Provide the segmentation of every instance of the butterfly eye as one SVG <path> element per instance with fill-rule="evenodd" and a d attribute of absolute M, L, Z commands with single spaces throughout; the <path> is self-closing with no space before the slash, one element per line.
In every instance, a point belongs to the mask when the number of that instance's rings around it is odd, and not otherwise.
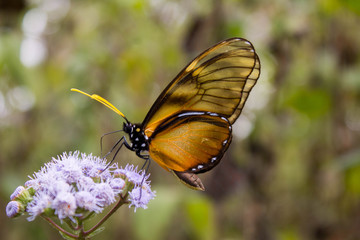
<path fill-rule="evenodd" d="M 129 133 L 133 132 L 132 131 L 132 128 L 129 124 L 124 122 L 123 124 L 123 128 L 124 132 Z"/>

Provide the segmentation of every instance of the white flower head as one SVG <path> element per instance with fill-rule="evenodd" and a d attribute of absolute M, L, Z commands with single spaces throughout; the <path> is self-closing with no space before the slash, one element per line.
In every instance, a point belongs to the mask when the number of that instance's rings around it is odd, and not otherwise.
<path fill-rule="evenodd" d="M 7 216 L 11 218 L 14 217 L 18 216 L 22 214 L 24 209 L 23 210 L 22 204 L 18 201 L 11 201 L 7 204 L 6 208 L 6 212 Z"/>
<path fill-rule="evenodd" d="M 132 182 L 135 184 L 133 185 L 140 185 L 147 180 L 149 176 L 147 175 L 146 177 L 145 173 L 146 172 L 142 170 L 138 171 L 137 169 L 138 168 L 133 165 L 126 164 L 125 168 L 121 168 L 114 170 L 114 174 L 118 176 L 124 175 L 125 176 Z"/>
<path fill-rule="evenodd" d="M 129 207 L 134 206 L 135 213 L 137 208 L 141 208 L 146 209 L 149 202 L 152 199 L 156 196 L 155 192 L 151 191 L 150 185 L 147 182 L 143 184 L 142 187 L 136 187 L 129 193 L 130 197 L 130 203 Z"/>
<path fill-rule="evenodd" d="M 89 192 L 87 191 L 80 191 L 75 193 L 75 197 L 77 206 L 86 210 L 92 211 L 96 213 L 98 213 L 102 212 L 103 208 L 98 205 L 98 202 L 95 196 Z"/>
<path fill-rule="evenodd" d="M 81 154 L 77 151 L 73 153 L 64 153 L 56 158 L 47 163 L 37 172 L 35 172 L 25 184 L 25 188 L 20 186 L 11 196 L 12 201 L 8 204 L 7 213 L 9 217 L 17 216 L 25 212 L 29 214 L 28 220 L 31 221 L 41 214 L 46 213 L 47 215 L 56 216 L 61 220 L 68 218 L 74 221 L 74 217 L 91 212 L 100 213 L 106 207 L 115 202 L 117 197 L 129 196 L 130 206 L 145 208 L 147 204 L 155 195 L 150 188 L 150 182 L 144 171 L 137 171 L 137 167 L 127 164 L 125 168 L 119 168 L 117 164 L 108 165 L 106 160 L 91 155 Z M 18 203 L 13 202 L 21 192 L 25 192 L 27 197 L 22 201 L 24 205 L 18 206 Z M 127 195 L 122 191 L 132 191 Z M 126 182 L 134 183 L 129 185 Z"/>
<path fill-rule="evenodd" d="M 68 217 L 72 218 L 75 214 L 76 208 L 77 208 L 75 196 L 69 192 L 60 192 L 52 202 L 51 207 L 55 210 L 55 214 L 58 215 L 59 219 L 63 219 L 67 217 Z"/>
<path fill-rule="evenodd" d="M 36 217 L 44 212 L 45 212 L 45 210 L 51 207 L 53 199 L 50 196 L 43 192 L 37 192 L 32 202 L 30 202 L 28 206 L 26 211 L 29 213 L 30 217 L 26 218 L 29 220 L 27 221 L 33 221 Z"/>

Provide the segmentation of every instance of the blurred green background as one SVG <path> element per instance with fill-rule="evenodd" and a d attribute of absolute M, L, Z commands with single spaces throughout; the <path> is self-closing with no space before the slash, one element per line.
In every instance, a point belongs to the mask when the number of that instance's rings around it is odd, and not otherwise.
<path fill-rule="evenodd" d="M 211 172 L 201 175 L 207 192 L 196 192 L 185 187 L 153 162 L 150 169 L 153 190 L 157 190 L 157 197 L 151 201 L 147 210 L 139 209 L 136 213 L 126 207 L 120 209 L 106 224 L 106 231 L 94 239 L 237 239 L 252 240 L 345 239 L 360 240 L 360 4 L 359 0 L 278 0 L 272 1 L 194 0 L 113 0 L 101 1 L 79 0 L 0 0 L 0 239 L 60 239 L 58 233 L 40 218 L 30 223 L 23 217 L 9 220 L 5 214 L 5 207 L 13 190 L 24 183 L 34 171 L 38 171 L 43 164 L 62 152 L 75 150 L 100 155 L 99 139 L 102 134 L 122 128 L 122 119 L 105 107 L 84 96 L 70 91 L 71 86 L 103 96 L 120 109 L 131 122 L 141 122 L 159 93 L 182 68 L 195 56 L 218 41 L 236 36 L 248 39 L 253 43 L 260 57 L 262 69 L 260 78 L 249 98 L 242 115 L 234 126 L 233 142 L 220 165 Z M 131 152 L 123 148 L 117 160 L 122 166 L 128 162 L 141 165 L 142 161 Z M 119 136 L 105 137 L 104 150 L 109 149 Z"/>

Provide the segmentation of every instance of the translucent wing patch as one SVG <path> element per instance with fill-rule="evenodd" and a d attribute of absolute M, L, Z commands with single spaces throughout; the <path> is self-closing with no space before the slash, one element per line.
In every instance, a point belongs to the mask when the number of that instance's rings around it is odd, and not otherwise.
<path fill-rule="evenodd" d="M 260 74 L 260 64 L 259 59 L 251 43 L 245 39 L 237 38 L 232 38 L 219 43 L 205 51 L 196 58 L 186 67 L 176 77 L 160 95 L 150 110 L 143 123 L 145 134 L 150 137 L 161 123 L 165 119 L 178 113 L 188 111 L 195 111 L 214 112 L 227 118 L 231 124 L 235 121 L 240 114 L 250 91 L 255 84 Z"/>
<path fill-rule="evenodd" d="M 150 142 L 149 149 L 150 157 L 166 170 L 173 170 L 179 172 L 185 172 L 200 173 L 205 172 L 216 166 L 227 149 L 231 141 L 231 123 L 225 118 L 213 113 L 195 112 L 186 112 L 170 117 L 163 122 L 153 134 Z"/>

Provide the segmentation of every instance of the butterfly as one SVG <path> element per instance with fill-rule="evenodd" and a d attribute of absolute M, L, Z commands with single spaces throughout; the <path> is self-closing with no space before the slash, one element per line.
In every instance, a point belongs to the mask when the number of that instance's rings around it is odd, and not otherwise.
<path fill-rule="evenodd" d="M 220 42 L 206 50 L 189 63 L 168 85 L 162 92 L 150 109 L 142 123 L 133 125 L 113 104 L 96 94 L 91 95 L 77 89 L 71 89 L 100 102 L 124 118 L 123 130 L 129 137 L 124 136 L 117 142 L 118 148 L 117 153 L 123 145 L 135 152 L 137 156 L 147 161 L 151 159 L 158 163 L 163 168 L 171 172 L 185 185 L 196 190 L 206 190 L 197 174 L 207 172 L 217 165 L 228 148 L 232 139 L 232 126 L 241 113 L 249 94 L 260 75 L 260 61 L 253 46 L 248 40 L 241 38 L 231 38 Z"/>

